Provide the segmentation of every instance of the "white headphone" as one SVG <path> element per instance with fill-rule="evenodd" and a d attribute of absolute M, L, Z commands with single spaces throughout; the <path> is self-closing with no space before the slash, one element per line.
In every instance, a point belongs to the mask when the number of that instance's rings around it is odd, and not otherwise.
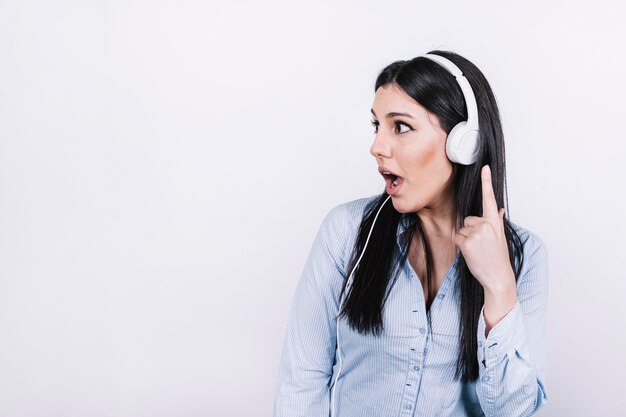
<path fill-rule="evenodd" d="M 468 120 L 460 122 L 450 131 L 446 143 L 446 152 L 449 159 L 454 162 L 465 165 L 471 164 L 477 161 L 479 145 L 478 134 L 479 133 L 476 101 L 471 86 L 458 67 L 449 60 L 441 56 L 432 54 L 427 54 L 422 56 L 437 62 L 454 75 L 462 90 L 467 107 Z M 352 276 L 363 256 L 378 215 L 391 196 L 390 194 L 378 210 L 367 237 L 363 250 L 349 276 L 347 282 L 343 296 L 340 301 L 339 310 L 340 311 L 351 287 L 352 281 Z M 342 361 L 338 320 L 336 322 L 336 333 L 338 364 L 338 369 L 331 393 L 331 412 L 330 417 L 335 417 L 335 405 L 334 398 L 335 390 L 342 368 Z"/>
<path fill-rule="evenodd" d="M 460 69 L 456 65 L 446 58 L 439 55 L 431 54 L 426 54 L 422 56 L 436 62 L 448 70 L 455 78 L 461 88 L 466 103 L 468 119 L 457 124 L 449 133 L 446 143 L 446 152 L 449 159 L 454 162 L 464 165 L 469 165 L 477 161 L 479 146 L 479 133 L 478 114 L 476 100 L 472 88 Z"/>

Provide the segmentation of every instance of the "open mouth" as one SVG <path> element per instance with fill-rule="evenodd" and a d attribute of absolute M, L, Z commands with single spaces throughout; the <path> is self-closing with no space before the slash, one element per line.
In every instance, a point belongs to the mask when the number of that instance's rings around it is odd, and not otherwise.
<path fill-rule="evenodd" d="M 402 179 L 402 178 L 396 175 L 384 173 L 382 174 L 386 181 L 390 181 L 391 183 L 394 187 L 398 185 L 398 181 Z"/>
<path fill-rule="evenodd" d="M 389 190 L 393 190 L 397 187 L 401 185 L 403 182 L 403 178 L 390 172 L 384 171 L 385 172 L 381 172 L 381 173 L 385 179 L 385 181 L 387 185 L 387 189 Z"/>

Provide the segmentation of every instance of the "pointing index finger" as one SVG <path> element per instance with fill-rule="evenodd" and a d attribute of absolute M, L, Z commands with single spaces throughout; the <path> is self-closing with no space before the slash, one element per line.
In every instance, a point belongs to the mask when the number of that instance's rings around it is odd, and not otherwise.
<path fill-rule="evenodd" d="M 483 206 L 483 217 L 493 217 L 498 216 L 498 209 L 493 188 L 492 182 L 491 171 L 489 165 L 484 165 L 481 171 Z"/>

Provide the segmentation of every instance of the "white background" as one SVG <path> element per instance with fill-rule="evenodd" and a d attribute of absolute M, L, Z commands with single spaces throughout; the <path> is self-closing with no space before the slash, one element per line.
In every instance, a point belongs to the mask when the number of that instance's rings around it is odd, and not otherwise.
<path fill-rule="evenodd" d="M 383 183 L 369 150 L 373 137 L 370 116 L 375 76 L 386 64 L 438 48 L 456 51 L 474 62 L 488 78 L 500 103 L 505 131 L 511 220 L 538 234 L 548 244 L 550 272 L 548 403 L 539 416 L 626 416 L 623 390 L 626 348 L 623 297 L 625 290 L 624 143 L 624 9 L 619 2 L 408 1 L 404 2 L 337 1 L 295 2 L 118 1 L 92 0 L 41 2 L 0 0 L 0 417 L 53 416 L 268 416 L 272 414 L 275 383 L 289 306 L 306 257 L 323 216 L 336 204 L 382 192 Z"/>

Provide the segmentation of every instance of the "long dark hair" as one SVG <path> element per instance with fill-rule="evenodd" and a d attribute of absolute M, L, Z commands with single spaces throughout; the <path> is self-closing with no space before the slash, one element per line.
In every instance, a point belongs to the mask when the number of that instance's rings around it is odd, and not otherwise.
<path fill-rule="evenodd" d="M 418 217 L 412 213 L 406 213 L 411 220 L 404 236 L 402 249 L 398 251 L 396 233 L 402 214 L 389 203 L 382 208 L 371 235 L 366 251 L 353 275 L 353 283 L 338 317 L 346 317 L 351 328 L 362 334 L 369 333 L 379 335 L 383 328 L 382 318 L 385 301 L 398 276 L 400 265 L 405 264 L 414 233 L 418 234 L 424 248 L 426 263 L 426 282 L 430 301 L 434 297 L 432 272 L 433 258 L 427 238 Z M 464 57 L 449 51 L 434 50 L 429 52 L 447 58 L 460 68 L 474 91 L 478 108 L 480 149 L 477 162 L 470 165 L 454 164 L 454 216 L 458 228 L 463 227 L 463 219 L 468 216 L 482 216 L 482 200 L 481 169 L 486 163 L 491 167 L 492 182 L 498 207 L 507 207 L 504 137 L 497 103 L 489 84 L 480 70 Z M 448 133 L 459 122 L 468 118 L 463 94 L 454 76 L 437 63 L 423 57 L 417 57 L 410 60 L 393 62 L 382 70 L 376 79 L 375 92 L 379 87 L 394 84 L 401 89 L 430 112 L 438 116 L 443 129 Z M 478 379 L 477 341 L 476 337 L 480 311 L 484 301 L 483 288 L 469 270 L 461 253 L 458 262 L 459 277 L 457 282 L 460 306 L 460 343 L 455 376 L 465 382 Z M 385 191 L 365 209 L 351 258 L 346 270 L 351 272 L 363 248 L 376 213 L 388 196 Z M 504 223 L 510 261 L 518 280 L 523 259 L 522 241 L 505 215 Z M 427 315 L 430 323 L 430 311 L 427 303 Z M 340 296 L 346 291 L 345 281 Z"/>

